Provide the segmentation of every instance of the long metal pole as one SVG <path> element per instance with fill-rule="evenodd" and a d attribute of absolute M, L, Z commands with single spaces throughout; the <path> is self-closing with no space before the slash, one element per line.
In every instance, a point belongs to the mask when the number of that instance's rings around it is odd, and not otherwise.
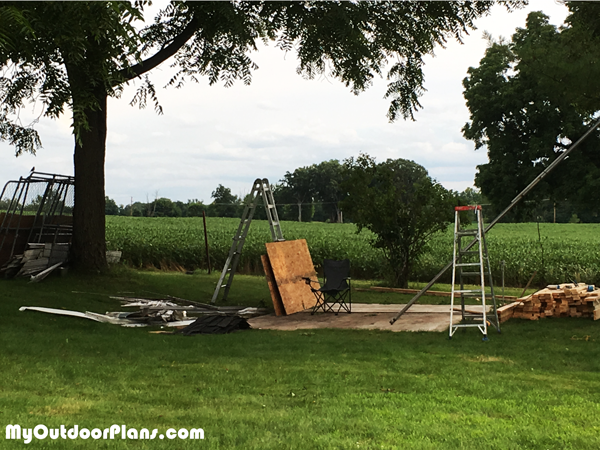
<path fill-rule="evenodd" d="M 209 248 L 207 232 L 206 217 L 205 211 L 204 209 L 202 213 L 203 218 L 204 230 L 205 244 L 206 256 L 208 273 L 210 276 L 211 272 L 211 266 L 209 252 Z"/>
<path fill-rule="evenodd" d="M 529 192 L 551 171 L 588 137 L 594 130 L 600 126 L 600 120 L 598 120 L 589 130 L 564 152 L 560 155 L 545 169 L 525 188 L 521 191 L 501 213 L 485 228 L 485 234 L 498 222 Z M 451 261 L 418 293 L 413 297 L 395 317 L 390 320 L 390 324 L 392 325 L 427 291 L 431 288 L 440 277 L 453 265 L 454 261 Z M 469 249 L 478 241 L 475 238 L 465 249 L 465 251 Z"/>

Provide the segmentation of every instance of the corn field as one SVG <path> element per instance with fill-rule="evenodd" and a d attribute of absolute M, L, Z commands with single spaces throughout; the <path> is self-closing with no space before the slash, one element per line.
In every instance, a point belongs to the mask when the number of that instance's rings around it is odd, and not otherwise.
<path fill-rule="evenodd" d="M 501 282 L 501 261 L 505 261 L 504 277 L 506 286 L 524 286 L 535 272 L 534 285 L 556 284 L 568 281 L 579 281 L 600 285 L 600 224 L 538 224 L 532 223 L 518 224 L 499 224 L 486 236 L 495 285 Z M 152 218 L 107 216 L 107 233 L 108 250 L 122 250 L 125 263 L 136 268 L 153 267 L 168 270 L 190 270 L 207 268 L 202 218 Z M 341 224 L 282 222 L 282 229 L 286 240 L 306 239 L 314 262 L 318 266 L 323 259 L 351 259 L 353 277 L 364 279 L 381 279 L 386 271 L 382 252 L 369 244 L 373 236 L 367 230 L 357 234 L 353 224 Z M 415 264 L 411 280 L 416 281 L 428 281 L 452 259 L 452 229 L 445 233 L 439 233 L 429 244 L 426 252 Z M 222 218 L 206 218 L 212 270 L 221 271 L 240 219 Z M 265 243 L 271 241 L 268 222 L 256 220 L 251 224 L 238 269 L 239 273 L 262 274 L 260 255 L 265 253 Z M 441 280 L 450 283 L 450 270 Z"/>

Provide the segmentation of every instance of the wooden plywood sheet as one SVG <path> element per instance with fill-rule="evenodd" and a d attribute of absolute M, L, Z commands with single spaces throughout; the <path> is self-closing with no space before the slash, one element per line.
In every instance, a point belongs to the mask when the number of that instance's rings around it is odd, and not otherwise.
<path fill-rule="evenodd" d="M 315 296 L 311 291 L 310 286 L 305 283 L 302 277 L 308 277 L 317 281 L 317 277 L 308 247 L 305 239 L 300 240 L 266 243 L 267 252 L 286 315 L 292 314 L 313 307 L 316 302 Z M 313 287 L 317 289 L 320 287 L 318 283 L 313 283 Z"/>
<path fill-rule="evenodd" d="M 271 265 L 268 255 L 261 255 L 261 259 L 264 269 L 267 281 L 274 307 L 275 313 L 278 316 L 282 316 L 286 315 L 279 290 L 277 285 L 275 279 Z"/>

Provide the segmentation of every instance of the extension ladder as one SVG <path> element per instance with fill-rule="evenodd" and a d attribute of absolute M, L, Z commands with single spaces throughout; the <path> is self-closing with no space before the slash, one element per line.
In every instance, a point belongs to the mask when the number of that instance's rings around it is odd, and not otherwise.
<path fill-rule="evenodd" d="M 450 317 L 449 338 L 451 338 L 458 328 L 467 327 L 477 327 L 482 332 L 484 341 L 488 340 L 488 325 L 493 325 L 499 333 L 500 330 L 489 260 L 483 224 L 481 205 L 474 206 L 459 206 L 455 208 L 454 243 L 452 273 L 452 283 Z M 460 214 L 464 211 L 475 211 L 477 225 L 477 229 L 468 229 L 461 227 Z M 465 298 L 480 298 L 482 311 L 469 311 L 465 303 Z M 461 323 L 453 324 L 454 309 L 456 296 L 460 296 L 460 310 L 462 317 Z M 491 309 L 487 312 L 486 295 L 486 276 L 490 290 L 489 297 L 491 297 Z M 478 288 L 465 289 L 465 279 L 472 285 L 479 285 Z M 463 245 L 462 239 L 466 237 L 474 238 L 469 244 Z M 457 282 L 460 287 L 456 289 Z"/>
<path fill-rule="evenodd" d="M 273 242 L 284 241 L 279 219 L 272 191 L 268 179 L 255 179 L 250 196 L 251 200 L 245 206 L 240 223 L 237 230 L 222 272 L 212 297 L 211 304 L 215 303 L 221 290 L 224 289 L 222 300 L 226 300 L 231 287 L 235 272 L 239 262 L 243 246 L 254 214 L 260 198 L 262 198 L 270 228 L 272 238 Z"/>

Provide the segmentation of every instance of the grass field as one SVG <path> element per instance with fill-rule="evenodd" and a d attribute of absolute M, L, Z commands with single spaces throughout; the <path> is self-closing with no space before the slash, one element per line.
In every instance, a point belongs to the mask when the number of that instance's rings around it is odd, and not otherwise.
<path fill-rule="evenodd" d="M 600 355 L 598 323 L 580 319 L 545 319 L 535 322 L 513 320 L 504 324 L 503 333 L 483 342 L 476 330 L 460 330 L 450 342 L 444 333 L 396 333 L 375 331 L 329 330 L 282 332 L 254 330 L 227 335 L 191 337 L 149 334 L 147 329 L 130 329 L 73 318 L 17 310 L 24 304 L 101 312 L 120 309 L 108 294 L 149 295 L 153 292 L 200 300 L 212 292 L 215 276 L 138 272 L 120 269 L 106 276 L 49 278 L 41 284 L 28 285 L 24 280 L 0 281 L 0 367 L 0 416 L 3 425 L 65 427 L 107 428 L 114 424 L 140 429 L 203 428 L 204 441 L 174 440 L 54 440 L 34 441 L 34 448 L 362 449 L 596 449 L 600 447 Z M 258 305 L 269 295 L 263 278 L 239 275 L 232 290 L 232 302 Z M 0 448 L 21 448 L 23 444 L 1 438 Z M 395 294 L 376 294 L 377 298 L 397 302 Z"/>
<path fill-rule="evenodd" d="M 500 261 L 505 260 L 505 284 L 513 286 L 524 286 L 536 270 L 537 274 L 533 284 L 538 286 L 575 280 L 600 285 L 600 261 L 597 250 L 600 246 L 600 224 L 539 224 L 532 223 L 522 224 L 499 224 L 486 236 L 496 285 L 500 285 L 501 275 Z M 107 216 L 107 238 L 110 248 L 122 250 L 124 258 L 134 267 L 146 267 L 151 266 L 168 269 L 180 266 L 189 269 L 206 267 L 203 227 L 201 218 L 143 218 Z M 339 259 L 350 258 L 354 278 L 381 279 L 383 275 L 383 254 L 370 246 L 371 234 L 367 231 L 357 234 L 353 224 L 338 224 L 283 222 L 281 227 L 287 240 L 306 238 L 313 260 L 317 264 L 325 258 Z M 415 266 L 411 280 L 427 282 L 452 259 L 452 231 L 433 238 L 427 251 Z M 232 238 L 239 223 L 238 219 L 208 218 L 208 230 L 211 259 L 215 268 L 219 271 L 225 262 Z M 265 253 L 264 243 L 271 240 L 267 221 L 253 221 L 242 255 L 240 273 L 263 273 L 259 255 Z M 441 281 L 450 282 L 450 272 Z"/>

